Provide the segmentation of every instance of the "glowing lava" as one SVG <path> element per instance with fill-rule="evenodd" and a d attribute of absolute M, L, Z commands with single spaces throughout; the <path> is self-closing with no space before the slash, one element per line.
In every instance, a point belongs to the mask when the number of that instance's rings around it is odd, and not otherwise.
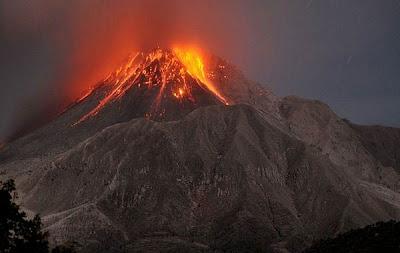
<path fill-rule="evenodd" d="M 178 103 L 196 103 L 196 97 L 193 91 L 200 88 L 212 95 L 223 104 L 228 105 L 228 101 L 207 78 L 203 60 L 200 54 L 195 50 L 189 49 L 175 48 L 171 50 L 156 49 L 148 53 L 138 53 L 130 56 L 126 62 L 115 71 L 108 76 L 102 83 L 107 86 L 107 90 L 104 96 L 99 102 L 95 108 L 81 118 L 77 123 L 81 122 L 99 113 L 106 105 L 119 99 L 126 93 L 133 88 L 149 93 L 156 92 L 157 94 L 148 112 L 146 112 L 146 117 L 151 117 L 154 115 L 162 116 L 166 109 L 160 108 L 161 101 L 169 98 L 177 100 Z M 86 99 L 95 89 L 93 89 L 84 96 L 78 101 Z"/>
<path fill-rule="evenodd" d="M 178 48 L 174 48 L 174 52 L 181 62 L 186 68 L 189 74 L 193 77 L 198 79 L 202 84 L 206 85 L 206 88 L 219 98 L 224 104 L 229 105 L 226 98 L 225 98 L 219 93 L 214 85 L 206 78 L 206 74 L 204 68 L 204 64 L 202 59 L 199 53 L 194 50 L 185 50 Z"/>

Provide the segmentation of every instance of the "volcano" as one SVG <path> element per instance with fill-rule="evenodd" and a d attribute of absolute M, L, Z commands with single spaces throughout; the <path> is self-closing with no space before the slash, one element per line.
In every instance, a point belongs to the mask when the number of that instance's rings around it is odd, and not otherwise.
<path fill-rule="evenodd" d="M 121 117 L 136 117 L 143 116 L 151 119 L 160 120 L 170 120 L 179 118 L 181 114 L 185 114 L 200 106 L 216 104 L 229 104 L 226 98 L 219 93 L 213 84 L 209 81 L 204 69 L 204 64 L 200 55 L 196 52 L 192 50 L 184 50 L 176 48 L 166 50 L 156 49 L 146 53 L 142 52 L 131 56 L 114 72 L 109 75 L 102 83 L 104 87 L 104 94 L 97 106 L 79 120 L 79 123 L 97 115 L 99 112 L 107 109 L 113 112 L 118 111 L 125 115 Z M 91 94 L 90 93 L 81 99 L 81 101 Z"/>
<path fill-rule="evenodd" d="M 40 213 L 52 243 L 74 242 L 80 252 L 300 252 L 314 241 L 376 222 L 400 218 L 400 152 L 397 144 L 400 139 L 400 130 L 395 128 L 360 126 L 339 118 L 325 103 L 294 97 L 277 97 L 265 86 L 249 80 L 238 69 L 219 57 L 191 49 L 158 49 L 132 54 L 121 65 L 70 106 L 52 122 L 4 146 L 0 151 L 0 179 L 12 178 L 16 180 L 20 203 L 28 213 Z"/>

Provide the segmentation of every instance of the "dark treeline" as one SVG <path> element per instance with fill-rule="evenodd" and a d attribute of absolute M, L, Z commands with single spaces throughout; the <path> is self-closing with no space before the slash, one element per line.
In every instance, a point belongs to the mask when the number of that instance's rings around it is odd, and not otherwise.
<path fill-rule="evenodd" d="M 304 253 L 356 253 L 380 253 L 378 252 L 396 253 L 400 252 L 400 222 L 392 221 L 381 222 L 359 229 L 350 231 L 339 235 L 335 238 L 322 240 L 317 242 L 311 247 L 303 252 Z"/>
<path fill-rule="evenodd" d="M 73 248 L 66 245 L 60 245 L 50 250 L 48 240 L 48 233 L 41 230 L 43 226 L 39 215 L 37 215 L 30 220 L 27 216 L 14 201 L 16 197 L 15 190 L 16 190 L 14 180 L 9 180 L 4 183 L 0 182 L 0 253 L 72 253 L 76 251 Z"/>

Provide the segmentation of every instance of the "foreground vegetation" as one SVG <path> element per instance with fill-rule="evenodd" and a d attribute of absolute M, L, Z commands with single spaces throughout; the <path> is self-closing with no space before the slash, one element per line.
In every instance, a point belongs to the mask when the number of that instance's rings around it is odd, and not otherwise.
<path fill-rule="evenodd" d="M 4 183 L 0 182 L 0 253 L 70 253 L 75 252 L 73 248 L 61 245 L 53 248 L 50 252 L 48 240 L 48 233 L 42 230 L 43 226 L 39 214 L 30 219 L 27 216 L 14 201 L 16 199 L 15 184 L 13 180 L 9 180 Z"/>
<path fill-rule="evenodd" d="M 400 222 L 392 221 L 381 222 L 359 229 L 350 231 L 340 235 L 335 238 L 322 240 L 316 243 L 311 247 L 302 253 L 338 253 L 336 252 L 345 253 L 376 253 L 381 252 L 396 253 L 400 252 Z"/>

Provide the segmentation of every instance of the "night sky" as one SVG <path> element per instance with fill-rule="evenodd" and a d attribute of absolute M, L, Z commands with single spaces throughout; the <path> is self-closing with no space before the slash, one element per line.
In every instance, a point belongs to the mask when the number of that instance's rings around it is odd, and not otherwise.
<path fill-rule="evenodd" d="M 178 41 L 195 43 L 230 61 L 244 71 L 248 77 L 269 87 L 279 96 L 294 95 L 321 100 L 330 105 L 339 115 L 357 123 L 400 126 L 400 0 L 268 0 L 250 1 L 244 0 L 218 1 L 150 0 L 146 1 L 108 0 L 35 0 L 0 0 L 0 139 L 9 135 L 39 115 L 55 110 L 54 101 L 67 100 L 102 77 L 131 50 Z"/>

